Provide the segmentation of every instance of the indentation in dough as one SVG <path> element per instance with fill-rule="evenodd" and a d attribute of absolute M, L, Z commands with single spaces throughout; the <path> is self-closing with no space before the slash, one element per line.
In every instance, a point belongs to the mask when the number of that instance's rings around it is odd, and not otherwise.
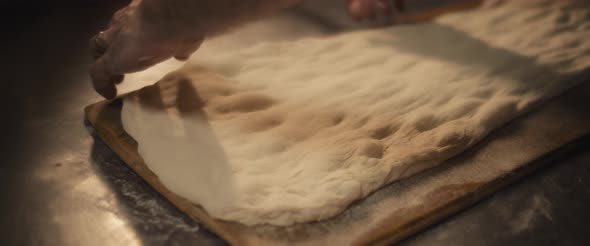
<path fill-rule="evenodd" d="M 435 116 L 431 114 L 427 114 L 420 117 L 415 121 L 414 125 L 415 129 L 419 131 L 420 132 L 424 132 L 432 129 L 438 126 L 438 121 Z"/>
<path fill-rule="evenodd" d="M 267 96 L 261 94 L 251 93 L 244 93 L 230 96 L 221 101 L 219 105 L 215 107 L 216 111 L 221 113 L 238 112 L 249 112 L 260 111 L 268 108 L 274 105 L 275 103 L 273 99 Z"/>
<path fill-rule="evenodd" d="M 228 96 L 232 95 L 235 91 L 235 89 L 227 85 L 216 83 L 217 84 L 212 84 L 198 88 L 199 92 L 210 97 L 217 96 Z"/>
<path fill-rule="evenodd" d="M 435 100 L 435 105 L 442 105 L 446 104 L 451 101 L 454 97 L 454 95 L 449 95 L 444 97 L 443 97 L 440 99 L 436 101 Z"/>
<path fill-rule="evenodd" d="M 202 113 L 202 108 L 206 105 L 203 101 L 197 91 L 194 87 L 191 80 L 187 78 L 179 81 L 177 90 L 176 105 L 179 112 L 184 114 L 195 113 Z"/>
<path fill-rule="evenodd" d="M 355 150 L 356 155 L 365 156 L 371 158 L 382 158 L 383 156 L 383 147 L 379 142 L 372 140 L 364 140 L 360 142 L 359 141 L 356 151 Z"/>
<path fill-rule="evenodd" d="M 209 101 L 213 100 L 217 97 L 222 97 L 229 96 L 235 93 L 236 88 L 229 83 L 224 79 L 218 76 L 193 75 L 186 78 L 177 79 L 175 82 L 179 84 L 183 82 L 183 80 L 192 81 L 191 83 L 194 84 L 195 89 L 206 104 L 209 104 Z"/>
<path fill-rule="evenodd" d="M 489 98 L 493 95 L 494 91 L 493 89 L 489 88 L 480 88 L 482 89 L 478 89 L 471 94 L 470 96 L 481 99 L 485 99 Z"/>
<path fill-rule="evenodd" d="M 470 99 L 472 100 L 467 100 L 458 104 L 452 105 L 454 106 L 449 107 L 448 112 L 448 116 L 444 119 L 451 120 L 457 119 L 463 117 L 470 116 L 483 104 L 483 100 L 477 99 Z"/>
<path fill-rule="evenodd" d="M 290 126 L 297 128 L 304 129 L 311 134 L 313 134 L 324 129 L 335 126 L 341 123 L 344 119 L 344 114 L 339 112 L 336 113 L 332 112 L 317 114 L 307 112 L 305 113 L 292 116 L 294 120 Z"/>
<path fill-rule="evenodd" d="M 275 143 L 270 147 L 269 152 L 272 153 L 277 154 L 286 151 L 288 149 L 289 145 L 285 143 Z"/>
<path fill-rule="evenodd" d="M 382 124 L 368 130 L 368 133 L 371 138 L 379 140 L 386 138 L 394 134 L 399 128 L 400 127 L 389 124 Z"/>
<path fill-rule="evenodd" d="M 345 117 L 344 113 L 337 113 L 331 116 L 332 125 L 334 126 L 338 125 L 343 121 Z"/>
<path fill-rule="evenodd" d="M 353 126 L 357 128 L 360 128 L 366 125 L 370 118 L 366 116 L 366 117 L 361 118 L 359 121 L 355 122 Z"/>
<path fill-rule="evenodd" d="M 210 64 L 209 66 L 213 68 L 219 73 L 225 76 L 229 77 L 233 77 L 237 75 L 238 75 L 242 68 L 239 63 L 220 63 L 216 64 Z"/>
<path fill-rule="evenodd" d="M 266 115 L 262 116 L 258 115 L 252 115 L 252 118 L 244 122 L 245 128 L 250 131 L 255 132 L 257 132 L 264 131 L 272 129 L 281 125 L 284 121 L 283 117 L 280 115 L 274 114 L 272 115 Z"/>

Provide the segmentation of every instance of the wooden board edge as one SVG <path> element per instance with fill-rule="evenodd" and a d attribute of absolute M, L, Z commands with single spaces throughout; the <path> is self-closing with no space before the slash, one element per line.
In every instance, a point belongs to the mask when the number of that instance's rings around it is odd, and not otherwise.
<path fill-rule="evenodd" d="M 247 241 L 231 233 L 227 233 L 227 228 L 221 229 L 222 224 L 227 222 L 217 220 L 208 215 L 206 211 L 201 207 L 183 198 L 176 195 L 165 187 L 159 180 L 155 174 L 148 169 L 142 169 L 126 160 L 123 148 L 116 148 L 122 144 L 126 143 L 115 143 L 116 134 L 102 127 L 97 125 L 98 115 L 101 111 L 111 103 L 121 98 L 119 97 L 111 101 L 106 100 L 89 105 L 85 109 L 85 121 L 89 123 L 94 130 L 94 134 L 102 141 L 106 144 L 108 148 L 112 151 L 137 175 L 161 196 L 162 196 L 175 207 L 191 218 L 197 221 L 203 226 L 217 235 L 227 242 L 233 245 L 248 245 Z"/>
<path fill-rule="evenodd" d="M 537 158 L 527 163 L 520 166 L 513 171 L 488 183 L 473 183 L 464 185 L 457 191 L 465 195 L 459 195 L 440 204 L 430 211 L 421 213 L 429 216 L 422 216 L 409 221 L 393 229 L 389 229 L 385 231 L 380 231 L 373 240 L 367 240 L 357 243 L 360 245 L 389 245 L 398 243 L 419 232 L 431 227 L 445 219 L 449 218 L 482 201 L 512 184 L 516 183 L 525 177 L 530 175 L 560 158 L 564 155 L 570 154 L 578 150 L 580 143 L 585 141 L 590 138 L 590 134 L 586 134 L 571 141 L 560 147 L 551 150 Z"/>

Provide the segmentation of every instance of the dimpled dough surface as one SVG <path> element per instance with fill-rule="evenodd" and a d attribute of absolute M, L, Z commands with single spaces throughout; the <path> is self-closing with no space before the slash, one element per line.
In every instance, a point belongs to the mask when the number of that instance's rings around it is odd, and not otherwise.
<path fill-rule="evenodd" d="M 195 58 L 183 68 L 168 75 L 157 84 L 130 95 L 125 99 L 122 116 L 124 128 L 138 143 L 138 150 L 146 164 L 169 190 L 202 206 L 213 217 L 251 225 L 260 224 L 286 225 L 324 219 L 337 215 L 351 203 L 387 184 L 437 165 L 473 145 L 491 131 L 529 109 L 535 104 L 575 85 L 590 63 L 590 14 L 580 1 L 576 3 L 553 1 L 493 1 L 474 11 L 449 15 L 427 24 L 395 27 L 289 42 L 262 44 L 239 51 L 230 50 L 213 58 Z M 212 70 L 218 75 L 203 75 Z"/>

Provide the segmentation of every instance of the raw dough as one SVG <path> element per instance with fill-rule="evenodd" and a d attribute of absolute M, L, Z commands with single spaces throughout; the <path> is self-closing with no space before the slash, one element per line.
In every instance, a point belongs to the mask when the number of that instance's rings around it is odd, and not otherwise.
<path fill-rule="evenodd" d="M 434 23 L 358 32 L 329 37 L 259 45 L 245 50 L 220 54 L 214 59 L 199 60 L 198 56 L 183 68 L 168 75 L 157 84 L 130 95 L 125 100 L 122 116 L 124 128 L 139 144 L 139 152 L 147 165 L 170 191 L 204 207 L 211 216 L 250 225 L 261 224 L 286 225 L 329 218 L 339 213 L 353 201 L 364 197 L 382 186 L 432 167 L 473 145 L 491 131 L 529 109 L 535 104 L 575 85 L 590 63 L 590 14 L 581 1 L 574 3 L 563 1 L 495 1 L 478 10 L 445 16 Z"/>

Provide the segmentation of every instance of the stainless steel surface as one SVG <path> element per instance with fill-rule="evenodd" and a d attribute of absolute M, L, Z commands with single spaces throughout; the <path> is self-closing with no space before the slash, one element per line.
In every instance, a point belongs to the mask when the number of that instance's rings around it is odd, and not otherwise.
<path fill-rule="evenodd" d="M 66 6 L 46 4 L 41 8 L 20 7 L 7 12 L 18 13 L 19 17 L 3 23 L 12 35 L 7 43 L 2 45 L 2 108 L 2 164 L 0 168 L 0 219 L 0 242 L 6 245 L 219 245 L 223 242 L 173 207 L 150 188 L 124 165 L 102 142 L 91 137 L 83 122 L 83 107 L 100 99 L 92 90 L 86 72 L 91 57 L 86 50 L 87 41 L 121 3 L 102 1 L 80 1 Z M 522 181 L 465 211 L 403 242 L 407 245 L 552 245 L 557 244 L 584 245 L 589 243 L 590 199 L 590 140 L 578 142 L 576 150 L 564 156 L 555 156 L 546 167 Z"/>

